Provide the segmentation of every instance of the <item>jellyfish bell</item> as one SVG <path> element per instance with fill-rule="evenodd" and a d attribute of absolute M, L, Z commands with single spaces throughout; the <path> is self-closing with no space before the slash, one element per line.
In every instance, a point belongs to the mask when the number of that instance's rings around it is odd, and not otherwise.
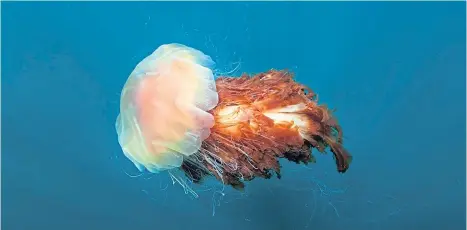
<path fill-rule="evenodd" d="M 120 104 L 120 112 L 116 121 L 116 128 L 119 142 L 126 157 L 131 160 L 140 171 L 146 170 L 155 173 L 181 166 L 185 158 L 199 151 L 202 143 L 210 134 L 210 129 L 214 124 L 214 116 L 207 112 L 217 106 L 218 98 L 214 77 L 210 68 L 214 63 L 211 58 L 200 51 L 180 44 L 168 44 L 161 46 L 138 64 L 128 78 L 122 90 Z"/>

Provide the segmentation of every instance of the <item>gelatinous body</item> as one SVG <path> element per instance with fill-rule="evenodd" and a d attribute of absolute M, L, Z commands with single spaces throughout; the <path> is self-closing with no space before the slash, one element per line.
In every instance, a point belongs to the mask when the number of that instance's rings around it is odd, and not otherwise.
<path fill-rule="evenodd" d="M 326 106 L 319 105 L 315 94 L 307 87 L 295 81 L 291 72 L 272 70 L 251 76 L 246 74 L 240 77 L 219 77 L 216 81 L 210 68 L 214 64 L 210 57 L 195 49 L 178 44 L 169 44 L 160 47 L 138 64 L 127 80 L 121 94 L 120 111 L 116 124 L 119 142 L 126 157 L 132 161 L 138 169 L 156 172 L 172 169 L 180 169 L 195 183 L 200 183 L 204 177 L 213 176 L 224 184 L 240 189 L 244 187 L 244 183 L 257 177 L 270 178 L 273 170 L 280 177 L 280 165 L 278 159 L 283 158 L 299 163 L 315 162 L 311 151 L 313 147 L 323 154 L 328 146 L 334 156 L 338 171 L 343 173 L 348 169 L 352 156 L 343 148 L 341 128 Z M 184 181 L 175 179 L 186 188 Z"/>
<path fill-rule="evenodd" d="M 130 159 L 140 171 L 146 169 L 153 173 L 168 169 L 176 168 L 181 166 L 185 158 L 199 151 L 201 144 L 210 134 L 210 129 L 214 124 L 213 115 L 205 112 L 214 108 L 218 102 L 218 96 L 212 71 L 209 67 L 214 64 L 210 57 L 195 49 L 179 44 L 170 44 L 161 46 L 138 64 L 127 80 L 121 94 L 120 113 L 117 118 L 116 125 L 119 142 L 126 157 Z"/>

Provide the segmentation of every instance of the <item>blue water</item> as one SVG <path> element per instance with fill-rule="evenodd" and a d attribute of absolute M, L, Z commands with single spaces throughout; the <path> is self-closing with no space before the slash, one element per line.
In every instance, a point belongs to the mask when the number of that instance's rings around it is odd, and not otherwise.
<path fill-rule="evenodd" d="M 41 229 L 114 229 L 288 229 L 370 229 L 465 229 L 466 111 L 465 2 L 445 2 L 341 3 L 337 2 L 251 3 L 232 2 L 218 3 L 146 2 L 90 3 L 26 3 L 2 2 L 2 15 L 2 227 L 6 230 Z M 296 73 L 297 79 L 317 92 L 321 101 L 337 109 L 336 115 L 344 129 L 345 145 L 355 157 L 351 167 L 345 175 L 337 174 L 331 155 L 318 157 L 318 163 L 307 168 L 284 162 L 283 179 L 255 180 L 248 184 L 246 195 L 228 189 L 223 197 L 206 191 L 200 193 L 200 198 L 193 199 L 163 173 L 150 179 L 133 178 L 137 171 L 123 156 L 117 141 L 114 122 L 119 110 L 118 106 L 119 94 L 127 77 L 137 63 L 163 43 L 181 43 L 201 50 L 217 61 L 217 70 L 226 72 L 239 66 L 235 74 L 260 72 L 273 68 L 287 68 Z"/>

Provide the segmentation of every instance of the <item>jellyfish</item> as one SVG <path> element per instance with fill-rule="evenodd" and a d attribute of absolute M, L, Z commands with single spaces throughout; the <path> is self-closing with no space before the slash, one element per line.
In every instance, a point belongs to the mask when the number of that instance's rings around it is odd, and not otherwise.
<path fill-rule="evenodd" d="M 214 63 L 210 57 L 195 49 L 179 44 L 167 44 L 161 46 L 137 65 L 127 80 L 122 90 L 120 104 L 120 112 L 116 120 L 116 127 L 119 143 L 126 157 L 141 171 L 147 170 L 153 173 L 180 167 L 185 159 L 199 150 L 203 141 L 210 135 L 210 129 L 214 124 L 214 116 L 206 111 L 213 109 L 218 104 L 218 96 L 213 74 L 210 68 Z"/>
<path fill-rule="evenodd" d="M 258 177 L 269 179 L 275 173 L 279 179 L 281 175 L 279 159 L 284 158 L 292 162 L 307 164 L 316 161 L 311 149 L 316 149 L 321 153 L 332 152 L 338 172 L 344 173 L 348 170 L 352 157 L 343 145 L 343 132 L 331 110 L 327 106 L 319 104 L 317 95 L 308 87 L 296 81 L 290 71 L 272 69 L 256 74 L 244 74 L 239 77 L 231 76 L 218 76 L 215 80 L 211 69 L 214 64 L 211 58 L 200 51 L 180 44 L 163 45 L 137 65 L 124 86 L 121 97 L 120 112 L 116 124 L 119 142 L 126 157 L 131 160 L 140 171 L 145 170 L 155 173 L 165 170 L 177 170 L 195 184 L 203 184 L 203 179 L 208 177 L 215 178 L 223 184 L 242 190 L 246 182 Z"/>

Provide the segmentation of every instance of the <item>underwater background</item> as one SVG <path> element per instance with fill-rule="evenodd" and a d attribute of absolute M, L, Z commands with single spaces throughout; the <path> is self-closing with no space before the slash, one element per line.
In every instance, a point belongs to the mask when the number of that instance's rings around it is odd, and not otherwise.
<path fill-rule="evenodd" d="M 351 230 L 374 229 L 465 229 L 466 219 L 466 164 L 466 95 L 465 2 L 156 2 L 2 2 L 1 17 L 2 72 L 1 221 L 4 230 L 41 229 L 123 229 L 347 229 Z M 119 96 L 124 83 L 136 64 L 163 43 L 180 43 L 196 48 L 211 56 L 216 63 L 216 72 L 236 75 L 286 68 L 294 72 L 298 81 L 311 87 L 319 96 L 319 101 L 337 109 L 336 115 L 344 131 L 344 145 L 355 158 L 346 174 L 338 174 L 331 155 L 317 156 L 317 163 L 305 166 L 283 161 L 282 179 L 256 179 L 248 183 L 245 194 L 227 189 L 223 194 L 209 190 L 199 192 L 199 199 L 187 194 L 164 173 L 152 177 L 136 177 L 138 170 L 122 155 L 114 126 L 119 109 Z"/>

